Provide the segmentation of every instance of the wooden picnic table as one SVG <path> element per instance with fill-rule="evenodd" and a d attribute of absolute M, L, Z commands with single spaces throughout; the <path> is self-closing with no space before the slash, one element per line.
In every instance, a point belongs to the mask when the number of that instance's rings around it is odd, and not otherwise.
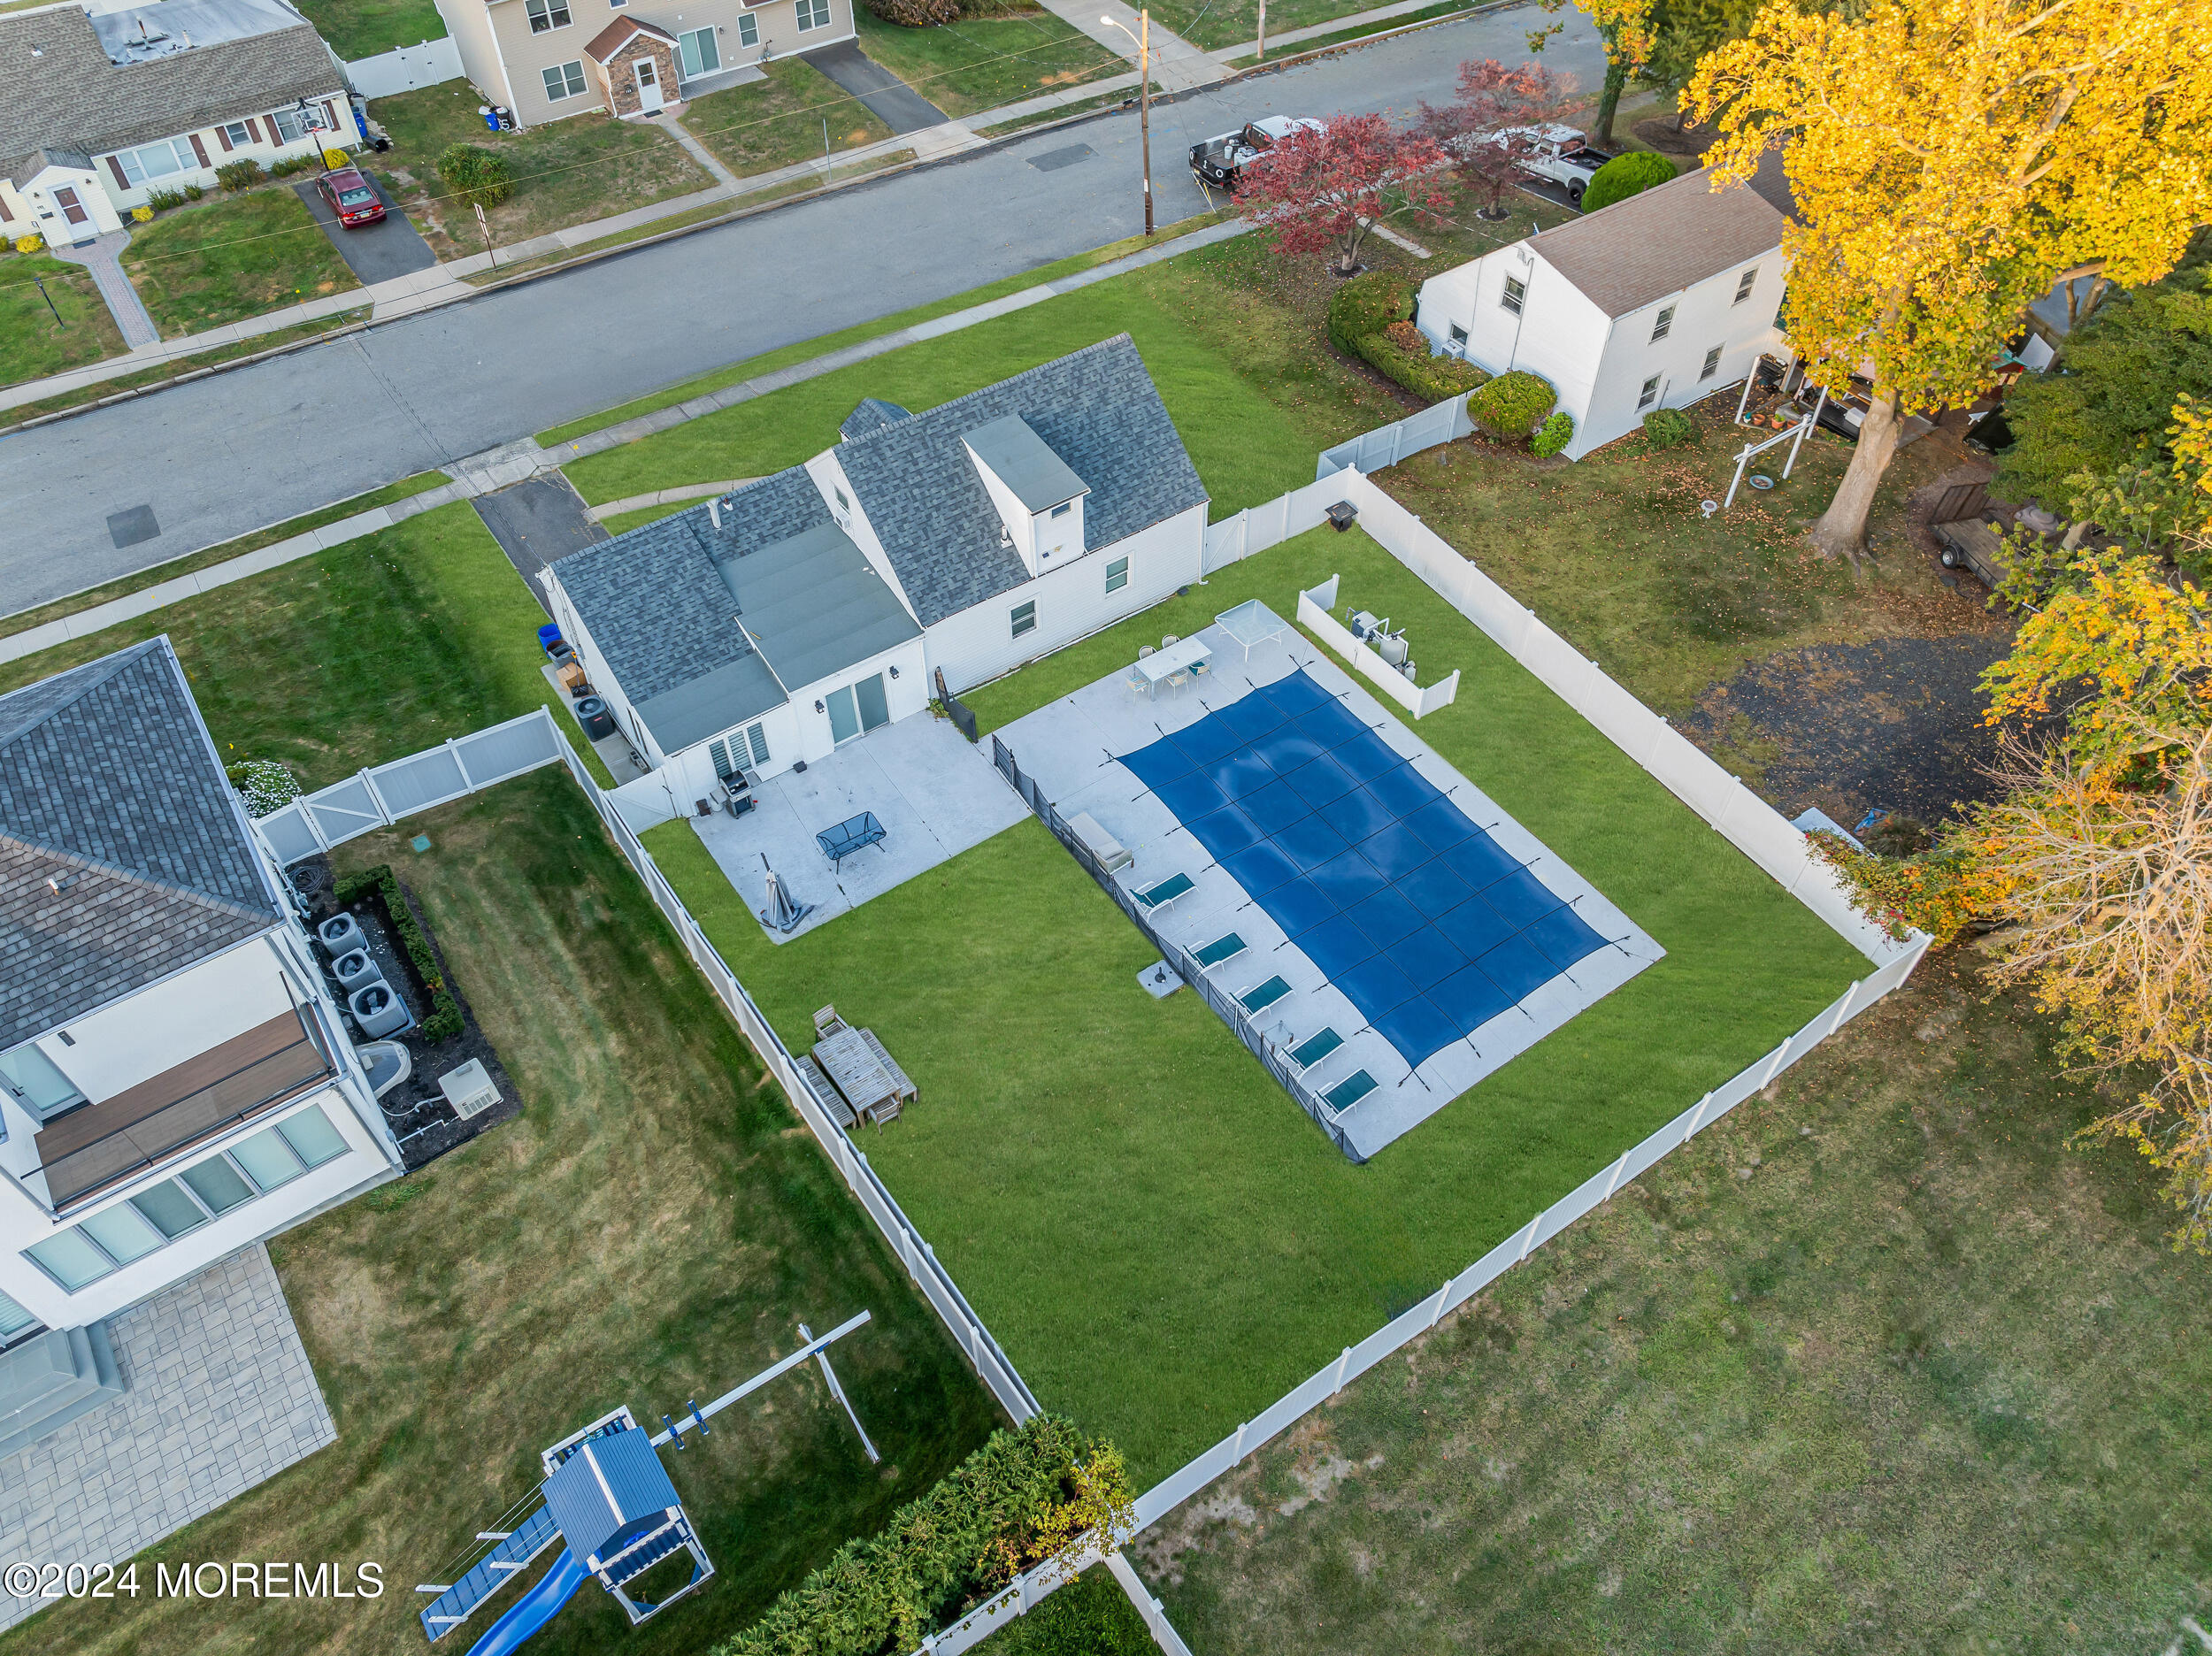
<path fill-rule="evenodd" d="M 813 1046 L 811 1055 L 855 1111 L 878 1122 L 895 1116 L 900 1102 L 918 1096 L 912 1083 L 894 1065 L 871 1031 L 849 1027 L 836 1031 Z"/>

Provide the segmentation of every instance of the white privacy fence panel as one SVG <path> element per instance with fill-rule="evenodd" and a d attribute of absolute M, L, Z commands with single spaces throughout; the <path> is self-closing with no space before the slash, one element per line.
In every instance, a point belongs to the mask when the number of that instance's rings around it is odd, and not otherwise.
<path fill-rule="evenodd" d="M 372 770 L 370 776 L 389 816 L 395 818 L 464 796 L 472 791 L 468 777 L 452 750 L 439 748 Z"/>
<path fill-rule="evenodd" d="M 465 72 L 456 40 L 449 36 L 345 63 L 344 69 L 352 89 L 366 99 L 374 99 L 464 77 Z"/>
<path fill-rule="evenodd" d="M 255 824 L 281 866 L 313 856 L 323 848 L 309 822 L 303 807 L 296 801 Z"/>
<path fill-rule="evenodd" d="M 1468 394 L 1463 393 L 1400 421 L 1369 431 L 1322 452 L 1317 461 L 1317 481 L 1346 469 L 1369 473 L 1397 464 L 1407 456 L 1471 434 L 1474 427 L 1466 408 Z"/>
<path fill-rule="evenodd" d="M 365 778 L 358 775 L 304 797 L 298 802 L 323 845 L 333 845 L 387 824 L 388 819 Z"/>
<path fill-rule="evenodd" d="M 1326 602 L 1333 600 L 1336 581 L 1334 578 L 1323 587 L 1299 594 L 1296 619 L 1417 719 L 1455 700 L 1460 676 L 1458 670 L 1427 688 L 1419 688 L 1327 612 Z M 1317 600 L 1317 594 L 1328 593 L 1328 600 Z"/>
<path fill-rule="evenodd" d="M 1326 520 L 1326 508 L 1345 498 L 1342 489 L 1327 478 L 1209 525 L 1202 571 L 1210 575 L 1220 568 L 1312 529 Z"/>
<path fill-rule="evenodd" d="M 622 784 L 605 796 L 634 832 L 641 832 L 682 814 L 675 804 L 672 790 L 659 770 Z"/>

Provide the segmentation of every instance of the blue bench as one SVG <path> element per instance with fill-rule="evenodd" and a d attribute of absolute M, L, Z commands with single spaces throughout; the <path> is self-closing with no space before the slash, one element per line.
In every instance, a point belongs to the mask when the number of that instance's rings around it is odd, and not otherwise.
<path fill-rule="evenodd" d="M 817 833 L 818 844 L 833 863 L 833 870 L 841 870 L 843 859 L 872 845 L 882 849 L 887 832 L 872 811 L 863 813 Z"/>

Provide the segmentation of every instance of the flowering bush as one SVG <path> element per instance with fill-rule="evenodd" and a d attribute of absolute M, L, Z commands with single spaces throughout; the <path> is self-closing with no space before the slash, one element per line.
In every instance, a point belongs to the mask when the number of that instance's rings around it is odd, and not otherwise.
<path fill-rule="evenodd" d="M 228 778 L 245 803 L 249 816 L 257 818 L 269 815 L 300 797 L 303 791 L 288 767 L 278 762 L 250 760 L 230 765 L 227 772 Z"/>
<path fill-rule="evenodd" d="M 1986 906 L 1991 889 L 1967 851 L 1944 847 L 1910 858 L 1893 859 L 1859 850 L 1838 835 L 1818 830 L 1807 835 L 1817 855 L 1838 870 L 1855 905 L 1893 939 L 1902 941 L 1913 929 L 1925 932 L 1939 946 L 1954 939 Z"/>
<path fill-rule="evenodd" d="M 22 254 L 31 254 L 39 251 L 43 245 L 42 238 L 36 234 L 26 234 L 17 239 L 14 243 L 15 250 Z"/>
<path fill-rule="evenodd" d="M 132 209 L 131 217 L 134 222 L 142 224 L 150 222 L 155 216 L 153 207 L 147 205 L 141 205 Z"/>

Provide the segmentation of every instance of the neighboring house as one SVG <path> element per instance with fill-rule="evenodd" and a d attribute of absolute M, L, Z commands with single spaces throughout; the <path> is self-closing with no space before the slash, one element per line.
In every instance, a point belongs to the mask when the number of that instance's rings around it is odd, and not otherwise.
<path fill-rule="evenodd" d="M 274 866 L 257 844 L 165 636 L 0 696 L 0 1345 L 19 1346 L 50 1330 L 33 1373 L 0 1363 L 0 1449 L 12 1450 L 26 1426 L 48 1430 L 116 1389 L 102 1320 L 400 1171 L 401 1160 Z M 77 1371 L 57 1377 L 46 1352 Z"/>
<path fill-rule="evenodd" d="M 1787 355 L 1778 320 L 1786 281 L 1781 239 L 1793 208 L 1778 152 L 1769 152 L 1752 181 L 1714 192 L 1709 169 L 1693 172 L 1428 279 L 1421 288 L 1416 321 L 1436 349 L 1460 355 L 1494 375 L 1518 368 L 1550 380 L 1577 428 L 1565 454 L 1576 459 L 1636 428 L 1653 409 L 1683 407 L 1745 378 L 1761 350 Z"/>
<path fill-rule="evenodd" d="M 843 424 L 841 442 L 806 463 L 557 562 L 547 573 L 554 615 L 625 732 L 682 809 L 735 769 L 769 777 L 927 706 L 937 671 L 957 693 L 1157 602 L 1201 575 L 1209 498 L 1133 342 L 1122 334 L 918 415 L 870 398 Z"/>
<path fill-rule="evenodd" d="M 0 234 L 12 241 L 37 233 L 57 246 L 82 242 L 116 227 L 153 192 L 216 187 L 215 168 L 246 157 L 267 162 L 319 152 L 326 131 L 338 144 L 351 137 L 343 73 L 313 27 L 277 0 L 155 0 L 111 10 L 71 4 L 0 15 Z"/>
<path fill-rule="evenodd" d="M 437 0 L 470 80 L 526 126 L 594 111 L 627 118 L 650 114 L 672 104 L 758 78 L 757 64 L 771 56 L 787 57 L 856 36 L 851 0 L 692 0 L 681 13 L 643 0 Z"/>

